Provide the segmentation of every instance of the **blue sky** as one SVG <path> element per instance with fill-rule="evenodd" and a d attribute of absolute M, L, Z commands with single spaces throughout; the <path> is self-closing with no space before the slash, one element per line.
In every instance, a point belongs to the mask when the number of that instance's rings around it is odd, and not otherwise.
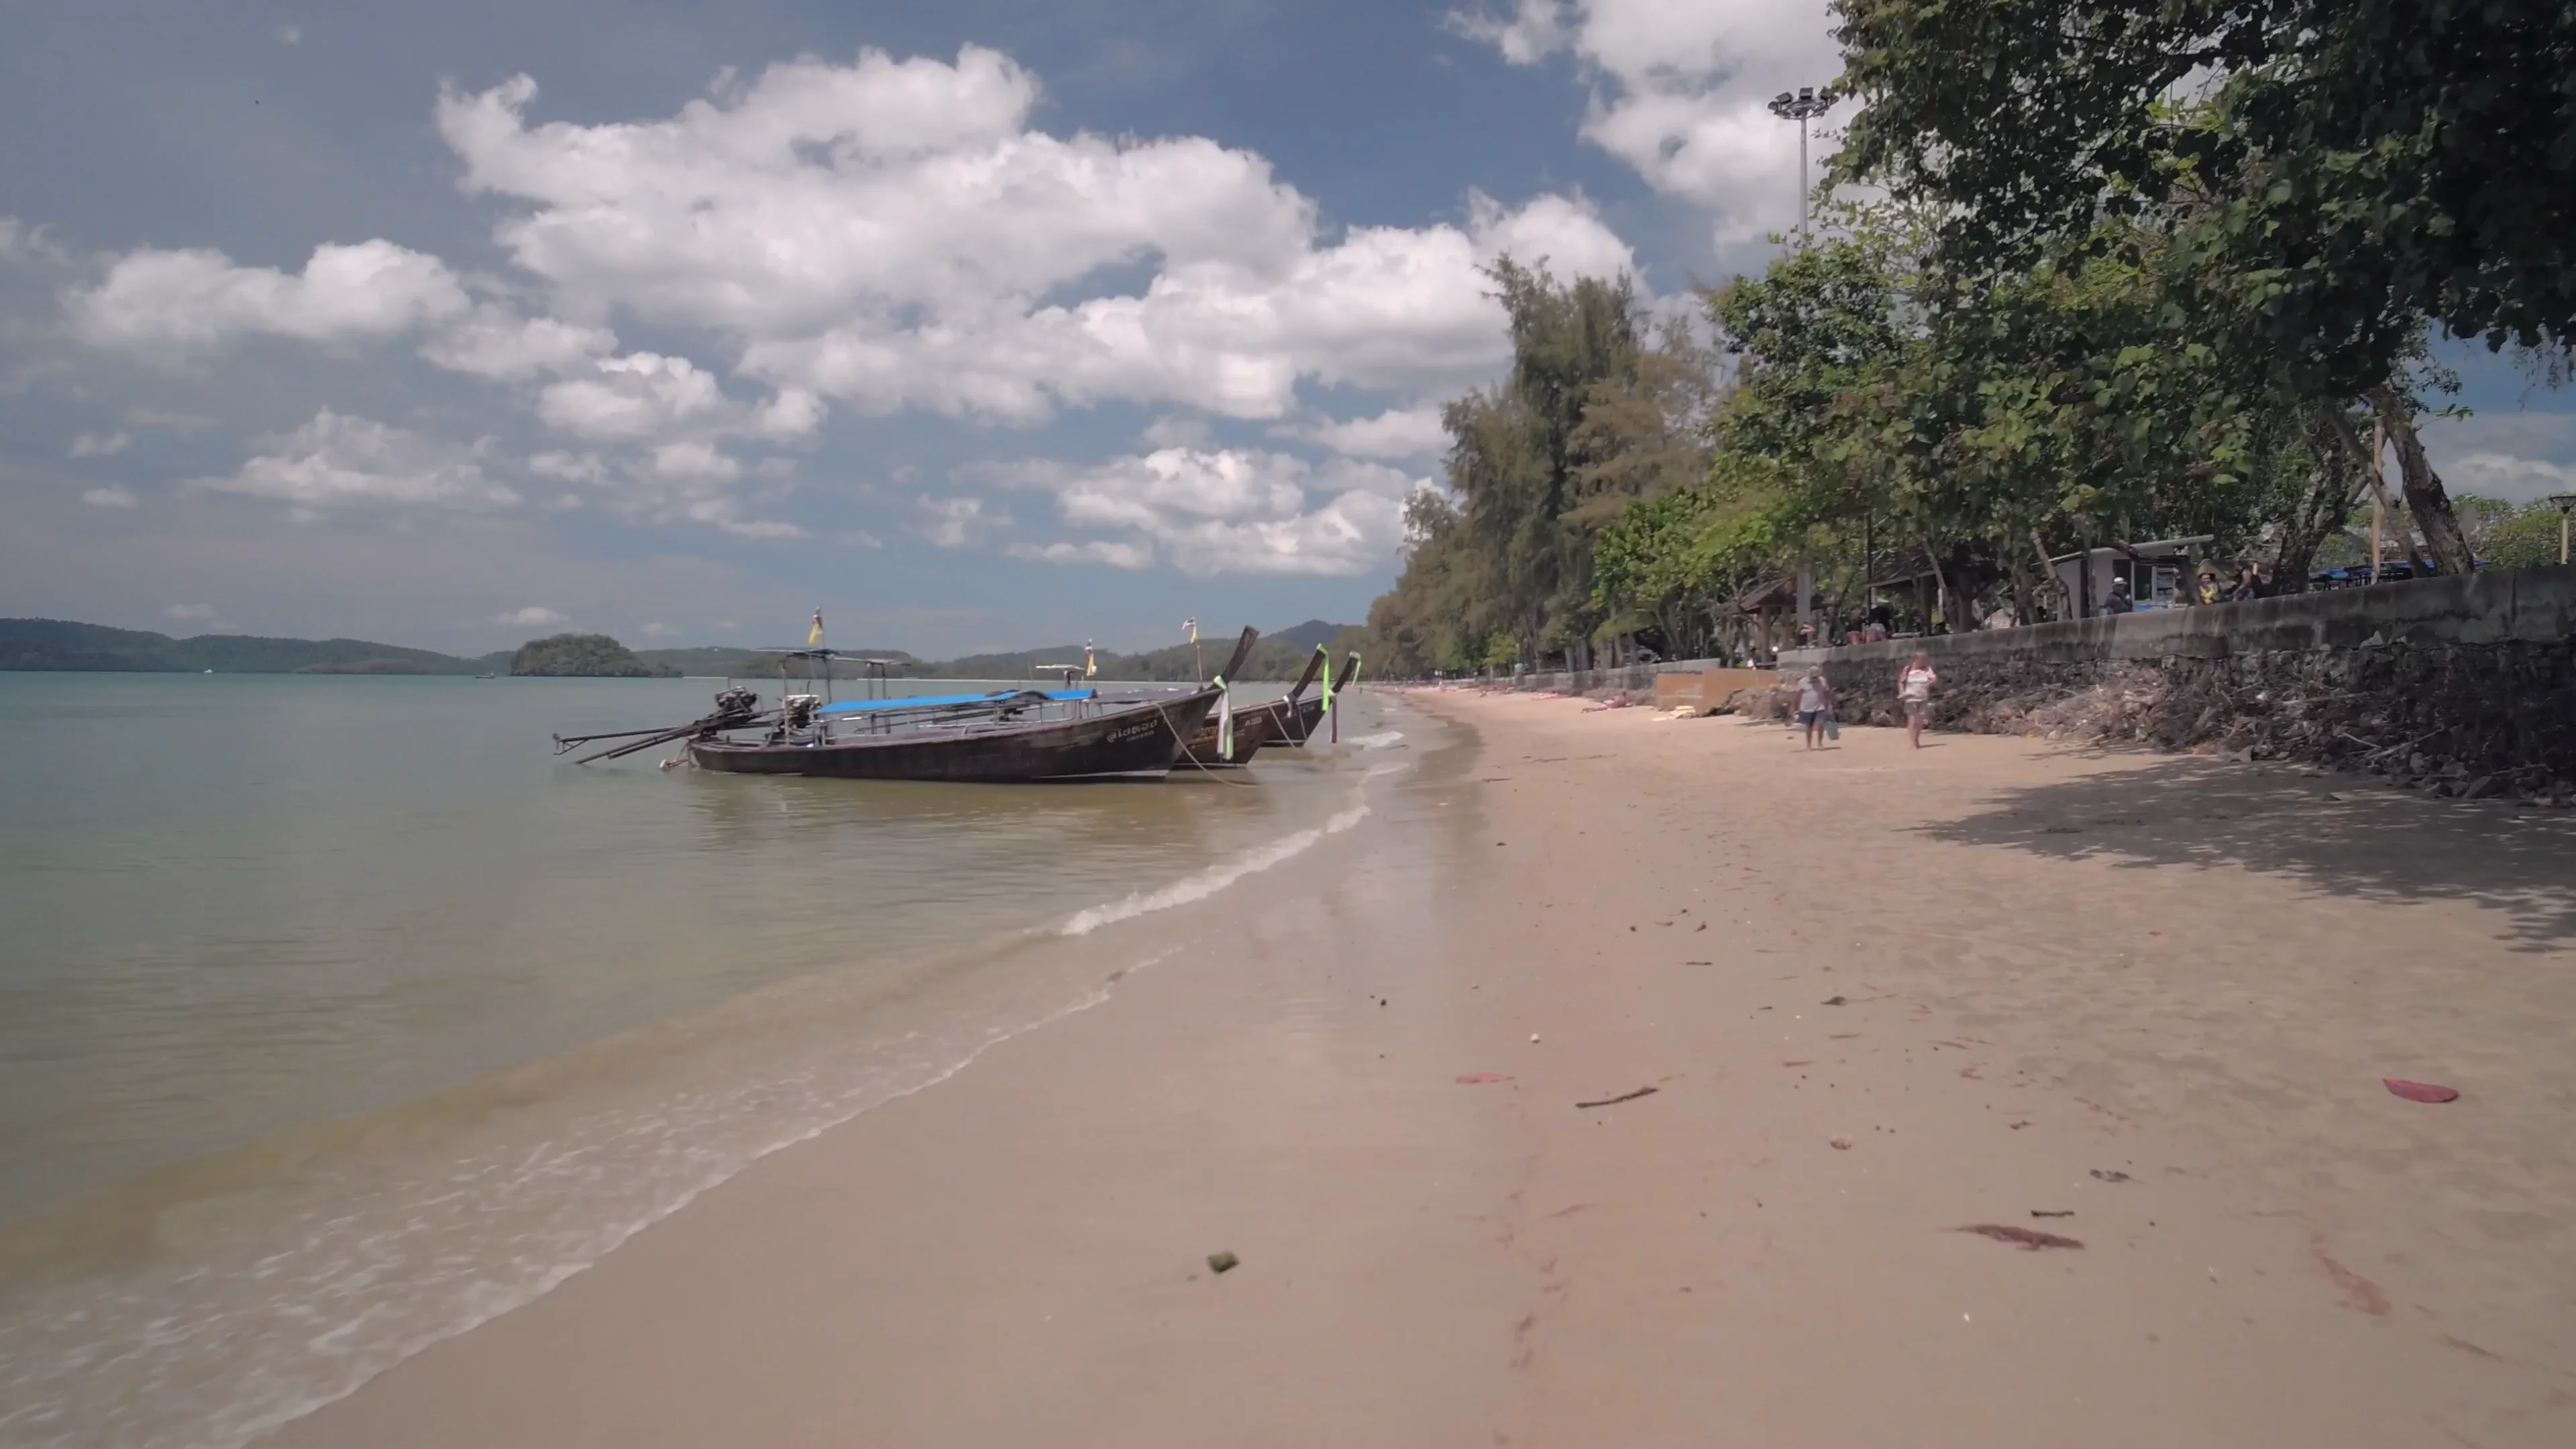
<path fill-rule="evenodd" d="M 359 635 L 457 649 L 493 648 L 560 627 L 601 628 L 636 643 L 782 640 L 820 603 L 841 641 L 945 654 L 1076 638 L 1140 647 L 1177 638 L 1179 621 L 1357 619 L 1396 568 L 1401 499 L 1437 471 L 1436 405 L 1499 369 L 1501 325 L 1476 269 L 1504 250 L 1578 272 L 1632 267 L 1661 296 L 1760 262 L 1795 206 L 1795 138 L 1759 101 L 1835 69 L 1821 3 L 1521 0 L 1482 8 L 1331 0 L 952 0 L 951 4 L 143 4 L 11 6 L 0 27 L 0 471 L 0 609 L 170 630 Z M 2542 493 L 2576 480 L 2569 400 L 2483 361 L 2469 368 L 2476 418 L 2432 435 L 2454 487 Z"/>

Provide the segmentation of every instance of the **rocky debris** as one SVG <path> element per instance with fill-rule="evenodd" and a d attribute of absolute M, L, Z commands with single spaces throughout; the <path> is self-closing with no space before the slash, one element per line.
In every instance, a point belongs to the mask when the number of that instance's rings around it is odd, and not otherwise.
<path fill-rule="evenodd" d="M 2379 775 L 2399 786 L 2457 799 L 2505 799 L 2560 807 L 2576 801 L 2576 639 L 2547 644 L 2407 645 L 2247 653 L 2216 660 L 2070 661 L 1999 657 L 1936 661 L 1942 677 L 1930 713 L 1934 729 L 2070 740 L 2128 742 L 2240 761 L 2299 761 Z M 1846 723 L 1901 724 L 1892 670 L 1873 664 L 1829 667 Z"/>
<path fill-rule="evenodd" d="M 1751 686 L 1733 691 L 1711 713 L 1717 715 L 1734 715 L 1751 719 L 1787 719 L 1793 711 L 1792 691 L 1778 686 Z"/>

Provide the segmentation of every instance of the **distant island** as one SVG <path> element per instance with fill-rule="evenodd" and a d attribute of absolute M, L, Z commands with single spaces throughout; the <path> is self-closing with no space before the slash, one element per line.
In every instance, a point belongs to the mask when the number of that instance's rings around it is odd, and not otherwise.
<path fill-rule="evenodd" d="M 654 678 L 680 678 L 683 671 L 669 664 L 643 659 L 609 635 L 566 633 L 532 641 L 520 647 L 510 658 L 508 671 L 512 676 Z"/>
<path fill-rule="evenodd" d="M 721 677 L 775 679 L 783 662 L 778 655 L 740 647 L 717 646 L 632 650 L 605 634 L 567 634 L 531 641 L 519 648 L 470 658 L 355 639 L 304 640 L 214 633 L 187 638 L 62 620 L 0 618 L 0 671 L 68 671 L 448 675 L 508 674 L 543 677 Z M 897 649 L 849 648 L 833 667 L 845 679 L 871 672 L 854 657 L 884 660 L 891 677 L 1012 680 L 1035 678 L 1039 666 L 1081 665 L 1085 651 L 1079 642 L 931 662 Z M 1195 650 L 1185 643 L 1130 655 L 1103 649 L 1095 656 L 1100 679 L 1177 683 L 1221 666 L 1232 649 L 1235 630 L 1209 630 Z M 1344 653 L 1359 647 L 1359 627 L 1314 620 L 1264 635 L 1240 677 L 1243 681 L 1293 679 L 1317 646 L 1330 646 L 1338 678 Z M 809 662 L 787 662 L 792 676 L 803 677 Z"/>
<path fill-rule="evenodd" d="M 49 619 L 0 619 L 0 671 L 71 671 L 467 675 L 495 671 L 507 657 L 471 659 L 356 639 L 305 640 L 217 634 L 178 639 L 163 634 Z"/>

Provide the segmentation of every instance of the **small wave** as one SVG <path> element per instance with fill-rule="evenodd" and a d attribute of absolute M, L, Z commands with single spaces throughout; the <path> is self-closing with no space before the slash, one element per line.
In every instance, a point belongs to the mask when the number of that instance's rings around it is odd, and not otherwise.
<path fill-rule="evenodd" d="M 958 1039 L 906 1038 L 911 1051 L 843 1074 L 845 1053 L 774 1067 L 771 1075 L 695 1084 L 664 1099 L 586 1112 L 533 1149 L 493 1140 L 430 1173 L 368 1183 L 354 1196 L 326 1190 L 291 1202 L 267 1196 L 255 1235 L 202 1243 L 192 1263 L 154 1261 L 118 1281 L 65 1281 L 10 1303 L 0 1328 L 0 1443 L 57 1449 L 109 1443 L 144 1449 L 233 1449 L 340 1398 L 419 1351 L 532 1301 L 760 1159 L 956 1076 L 997 1045 L 1103 1003 L 1110 989 L 1096 985 L 1054 1005 Z"/>
<path fill-rule="evenodd" d="M 1405 739 L 1403 731 L 1389 729 L 1355 736 L 1344 742 L 1348 745 L 1365 750 L 1377 750 L 1391 747 Z"/>
<path fill-rule="evenodd" d="M 1369 814 L 1369 807 L 1361 801 L 1335 814 L 1320 826 L 1303 829 L 1210 866 L 1154 891 L 1134 893 L 1119 902 L 1082 909 L 1064 922 L 1061 935 L 1082 936 L 1110 924 L 1207 898 L 1246 876 L 1260 872 L 1296 856 L 1328 836 L 1349 830 Z"/>

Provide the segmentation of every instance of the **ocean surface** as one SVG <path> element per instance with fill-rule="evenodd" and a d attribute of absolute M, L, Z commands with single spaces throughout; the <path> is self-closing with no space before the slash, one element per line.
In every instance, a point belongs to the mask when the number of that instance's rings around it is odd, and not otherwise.
<path fill-rule="evenodd" d="M 1402 737 L 1367 690 L 1344 698 L 1341 747 L 1265 753 L 1251 770 L 1141 784 L 975 787 L 767 779 L 656 769 L 662 748 L 607 766 L 574 767 L 552 756 L 549 735 L 682 721 L 704 712 L 717 681 L 0 674 L 0 1103 L 0 1445 L 231 1446 L 329 1399 L 427 1344 L 526 1301 L 763 1154 L 952 1074 L 993 1043 L 1099 999 L 1100 982 L 1068 978 L 1048 943 L 1256 879 L 1265 866 L 1326 841 L 1367 813 L 1367 779 Z"/>

